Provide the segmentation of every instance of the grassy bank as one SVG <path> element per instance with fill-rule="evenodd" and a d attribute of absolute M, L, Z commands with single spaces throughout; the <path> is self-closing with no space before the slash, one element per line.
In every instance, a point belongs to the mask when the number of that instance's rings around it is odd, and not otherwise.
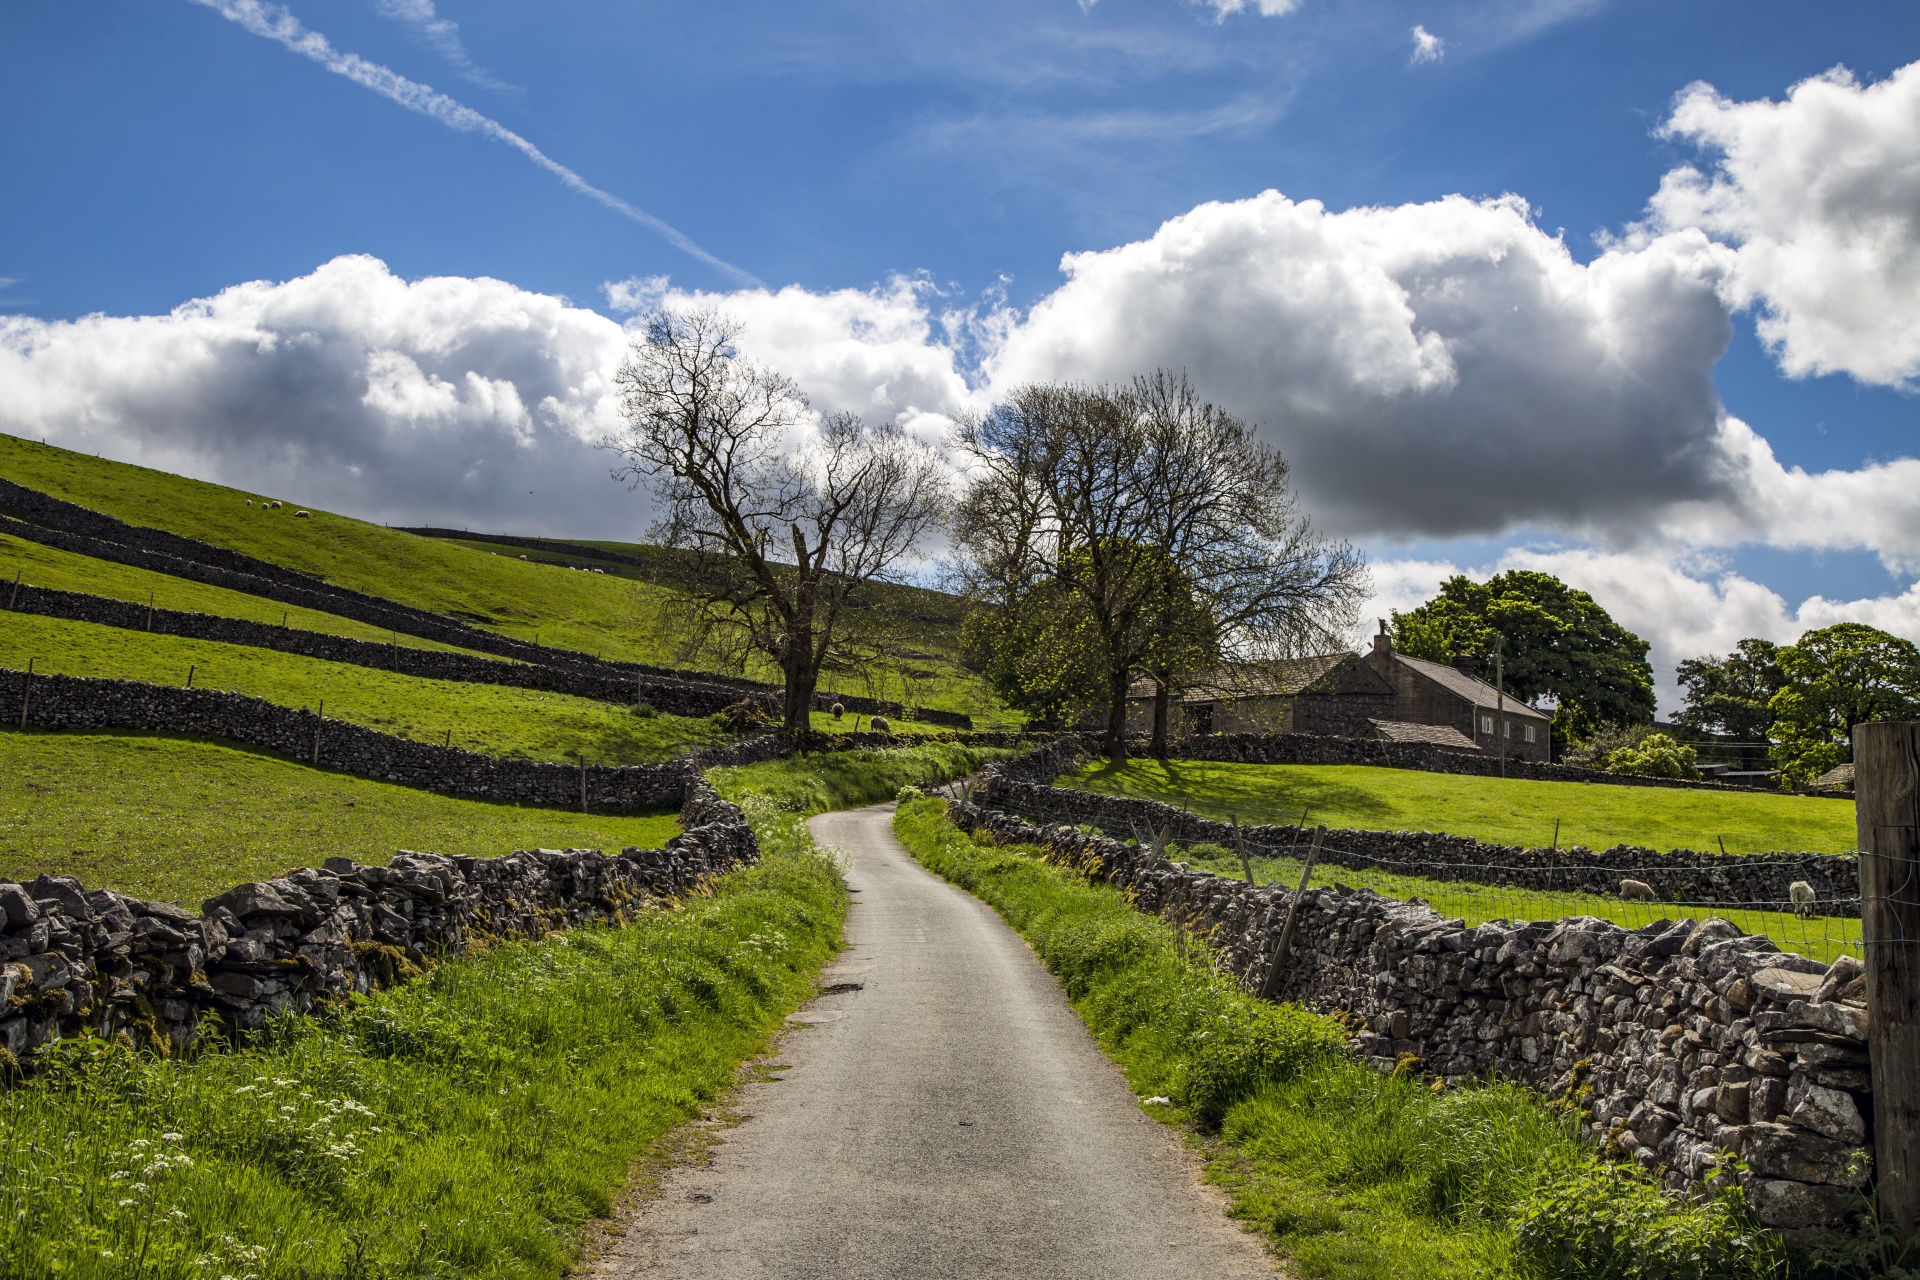
<path fill-rule="evenodd" d="M 1004 749 L 975 747 L 964 743 L 933 743 L 908 748 L 807 754 L 755 765 L 711 769 L 706 775 L 722 794 L 737 801 L 752 793 L 789 812 L 814 813 L 890 800 L 903 785 L 924 786 L 965 776 L 991 761 L 1012 753 Z"/>
<path fill-rule="evenodd" d="M 1310 822 L 1357 829 L 1442 831 L 1522 847 L 1548 847 L 1559 821 L 1558 844 L 1603 849 L 1624 843 L 1662 849 L 1718 850 L 1723 842 L 1728 852 L 1843 852 L 1857 847 L 1852 801 L 1766 793 L 1729 792 L 1475 777 L 1366 766 L 1260 765 L 1190 761 L 1129 760 L 1117 767 L 1097 762 L 1060 778 L 1060 785 L 1188 804 L 1197 812 L 1220 819 L 1236 813 L 1242 822 L 1292 824 L 1306 811 Z"/>
<path fill-rule="evenodd" d="M 568 762 L 583 752 L 592 764 L 637 764 L 664 761 L 693 748 L 723 743 L 728 735 L 715 719 L 636 713 L 631 707 L 536 690 L 418 677 L 265 649 L 126 630 L 92 623 L 13 614 L 0 632 L 0 665 L 23 670 L 31 657 L 36 671 L 49 674 L 126 679 L 168 685 L 185 685 L 190 669 L 195 687 L 241 693 L 292 708 L 313 709 L 324 703 L 327 716 L 398 736 L 511 758 Z"/>
<path fill-rule="evenodd" d="M 1575 1137 L 1571 1123 L 1527 1090 L 1503 1084 L 1438 1092 L 1411 1078 L 1388 1078 L 1345 1058 L 1339 1025 L 1295 1007 L 1265 1004 L 1209 968 L 1204 947 L 1130 908 L 1122 894 L 1040 861 L 1036 849 L 980 847 L 946 822 L 941 801 L 903 804 L 894 830 L 923 864 L 989 903 L 1032 944 L 1132 1086 L 1159 1118 L 1209 1132 L 1209 1175 L 1231 1193 L 1234 1214 L 1266 1235 L 1300 1276 L 1345 1280 L 1474 1277 L 1696 1280 L 1774 1275 L 1773 1238 L 1749 1231 L 1736 1197 L 1677 1205 L 1631 1169 L 1603 1164 Z"/>
<path fill-rule="evenodd" d="M 0 585 L 9 588 L 17 576 L 26 585 L 95 595 L 145 605 L 275 625 L 379 643 L 398 643 L 401 647 L 460 652 L 455 646 L 404 635 L 395 636 L 387 630 L 325 612 L 284 605 L 265 598 L 98 559 L 0 534 Z"/>
<path fill-rule="evenodd" d="M 1725 918 L 1746 933 L 1768 936 L 1779 946 L 1830 963 L 1842 953 L 1861 957 L 1861 923 L 1858 917 L 1815 915 L 1801 918 L 1788 911 L 1746 910 L 1719 905 L 1689 906 L 1665 902 L 1624 901 L 1615 896 L 1572 893 L 1545 893 L 1499 885 L 1474 884 L 1320 863 L 1314 869 L 1309 883 L 1315 887 L 1341 885 L 1404 900 L 1423 899 L 1443 916 L 1464 918 L 1469 925 L 1491 920 L 1553 920 L 1576 915 L 1595 916 L 1635 930 L 1659 920 Z M 1238 880 L 1244 875 L 1237 854 L 1217 844 L 1171 845 L 1167 854 L 1197 869 Z M 1299 882 L 1303 863 L 1293 858 L 1249 858 L 1257 883 L 1295 887 Z"/>
<path fill-rule="evenodd" d="M 158 528 L 302 571 L 341 586 L 454 617 L 512 637 L 622 660 L 696 669 L 724 669 L 712 653 L 684 650 L 690 606 L 684 597 L 613 561 L 602 563 L 603 573 L 577 571 L 512 548 L 413 535 L 312 507 L 295 494 L 259 494 L 82 454 L 0 433 L 0 477 L 134 524 Z M 882 584 L 867 594 L 893 611 L 878 637 L 889 657 L 873 664 L 873 682 L 845 672 L 828 672 L 821 687 L 906 701 L 993 719 L 1002 709 L 983 681 L 957 664 L 959 610 L 953 598 L 911 586 Z M 770 664 L 757 660 L 746 673 L 764 680 L 778 678 Z M 609 542 L 607 547 L 647 553 L 648 548 Z M 280 509 L 264 505 L 274 496 L 286 502 Z"/>
<path fill-rule="evenodd" d="M 532 847 L 657 847 L 679 830 L 672 815 L 605 816 L 460 799 L 312 768 L 250 749 L 173 735 L 0 729 L 0 880 L 26 880 L 44 872 L 74 874 L 89 888 L 111 888 L 147 898 L 194 904 L 237 883 L 268 878 L 339 855 L 382 864 L 401 847 L 453 855 L 494 856 Z"/>
<path fill-rule="evenodd" d="M 733 1081 L 739 1062 L 762 1046 L 783 1015 L 811 992 L 814 972 L 837 944 L 847 896 L 833 865 L 814 850 L 797 818 L 756 805 L 765 860 L 677 910 L 648 912 L 623 929 L 591 928 L 448 962 L 426 978 L 315 1019 L 288 1019 L 247 1048 L 172 1063 L 90 1041 L 63 1047 L 40 1076 L 0 1094 L 0 1256 L 16 1280 L 217 1280 L 229 1276 L 272 1280 L 561 1277 L 578 1258 L 587 1223 L 606 1213 L 638 1162 Z"/>

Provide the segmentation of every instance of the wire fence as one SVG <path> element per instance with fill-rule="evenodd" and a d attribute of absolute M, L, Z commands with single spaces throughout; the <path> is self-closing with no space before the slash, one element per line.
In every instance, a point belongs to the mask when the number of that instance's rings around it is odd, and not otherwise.
<path fill-rule="evenodd" d="M 1308 887 L 1371 891 L 1400 901 L 1424 903 L 1444 917 L 1460 917 L 1470 926 L 1491 921 L 1522 923 L 1584 916 L 1604 919 L 1630 930 L 1679 919 L 1723 918 L 1746 934 L 1764 936 L 1781 948 L 1828 964 L 1843 954 L 1864 959 L 1858 900 L 1829 901 L 1784 899 L 1689 901 L 1662 901 L 1649 896 L 1610 896 L 1579 890 L 1513 886 L 1465 878 L 1491 869 L 1470 864 L 1395 860 L 1328 845 L 1322 852 L 1337 857 L 1315 863 Z M 1239 854 L 1219 844 L 1168 845 L 1167 855 L 1196 869 L 1234 878 L 1244 874 Z M 1298 887 L 1304 862 L 1300 857 L 1248 855 L 1256 883 Z M 1634 895 L 1644 869 L 1586 867 L 1566 873 L 1586 877 L 1597 870 L 1620 879 Z M 1754 859 L 1754 869 L 1793 866 Z"/>

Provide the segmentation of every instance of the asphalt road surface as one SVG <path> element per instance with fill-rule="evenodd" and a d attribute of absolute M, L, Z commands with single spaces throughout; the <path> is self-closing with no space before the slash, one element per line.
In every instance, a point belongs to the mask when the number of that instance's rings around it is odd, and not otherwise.
<path fill-rule="evenodd" d="M 1148 1118 L 1027 946 L 984 904 L 926 872 L 893 840 L 889 805 L 815 817 L 815 838 L 848 854 L 854 901 L 844 950 L 822 982 L 861 984 L 861 990 L 825 995 L 801 1012 L 780 1045 L 778 1078 L 745 1086 L 733 1104 L 746 1118 L 701 1160 L 675 1169 L 596 1270 L 601 1276 L 731 1280 L 923 1280 L 1132 1280 L 1274 1276 L 1263 1250 L 1202 1190 L 1172 1133 Z"/>

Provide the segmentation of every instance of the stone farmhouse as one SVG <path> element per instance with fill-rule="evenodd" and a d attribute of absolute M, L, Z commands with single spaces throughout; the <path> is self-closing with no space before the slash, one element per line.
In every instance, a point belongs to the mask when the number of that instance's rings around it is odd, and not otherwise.
<path fill-rule="evenodd" d="M 1256 663 L 1230 664 L 1196 676 L 1175 692 L 1168 729 L 1176 736 L 1216 733 L 1265 733 L 1294 732 L 1430 743 L 1447 750 L 1498 754 L 1500 724 L 1504 722 L 1509 757 L 1550 760 L 1552 714 L 1535 709 L 1472 674 L 1467 658 L 1450 665 L 1397 654 L 1383 627 L 1366 654 L 1340 653 Z M 1147 734 L 1152 727 L 1153 685 L 1143 679 L 1129 693 L 1128 726 L 1131 733 Z"/>

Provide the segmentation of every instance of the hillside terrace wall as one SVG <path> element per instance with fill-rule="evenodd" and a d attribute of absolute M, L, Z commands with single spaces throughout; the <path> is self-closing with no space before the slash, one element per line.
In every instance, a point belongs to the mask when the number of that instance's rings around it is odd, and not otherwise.
<path fill-rule="evenodd" d="M 229 1028 L 254 1029 L 281 1011 L 307 1012 L 317 1004 L 396 983 L 480 938 L 533 938 L 591 920 L 619 920 L 690 892 L 760 856 L 742 813 L 688 768 L 679 772 L 682 832 L 659 850 L 538 850 L 492 859 L 403 852 L 387 866 L 362 866 L 342 857 L 268 882 L 243 884 L 207 901 L 197 913 L 104 890 L 87 890 L 71 876 L 44 876 L 26 885 L 0 883 L 0 1066 L 28 1061 L 26 1055 L 53 1040 L 90 1030 L 170 1054 L 190 1045 L 210 1012 Z"/>
<path fill-rule="evenodd" d="M 1665 902 L 1785 910 L 1791 905 L 1790 884 L 1803 880 L 1813 888 L 1823 915 L 1859 915 L 1858 864 L 1856 855 L 1794 852 L 1734 854 L 1621 845 L 1599 852 L 1576 846 L 1551 850 L 1500 845 L 1452 834 L 1329 828 L 1319 861 L 1352 869 L 1381 869 L 1435 880 L 1502 885 L 1539 892 L 1617 896 L 1622 878 L 1641 879 Z M 1234 848 L 1235 827 L 1164 803 L 1052 786 L 1051 780 L 1086 759 L 1084 742 L 1069 738 L 984 772 L 987 803 L 1043 823 L 1090 824 L 1117 835 L 1152 829 L 1183 843 L 1209 842 Z M 1297 856 L 1306 831 L 1297 826 L 1241 825 L 1238 833 L 1254 856 Z"/>
<path fill-rule="evenodd" d="M 419 787 L 443 794 L 550 807 L 581 808 L 596 812 L 621 813 L 679 804 L 688 775 L 710 767 L 757 763 L 805 750 L 876 749 L 962 739 L 952 734 L 915 735 L 886 733 L 766 735 L 728 746 L 702 749 L 658 765 L 581 765 L 501 758 L 404 738 L 236 693 L 117 680 L 43 675 L 0 669 L 0 716 L 7 724 L 58 729 L 110 728 L 173 732 L 221 737 L 361 777 Z M 1027 745 L 1033 738 L 1013 733 L 970 733 L 963 740 L 981 746 Z"/>
<path fill-rule="evenodd" d="M 16 590 L 0 582 L 0 602 L 16 612 L 96 623 L 127 629 L 256 647 L 427 678 L 535 689 L 621 704 L 642 700 L 658 710 L 682 716 L 707 716 L 745 699 L 775 711 L 777 698 L 762 690 L 637 675 L 632 677 L 575 667 L 511 662 L 462 653 L 421 649 L 336 636 L 308 630 L 192 612 L 155 608 L 132 602 L 23 584 Z"/>
<path fill-rule="evenodd" d="M 1303 733 L 1274 734 L 1221 734 L 1190 737 L 1176 744 L 1174 754 L 1184 760 L 1262 764 L 1370 765 L 1472 776 L 1502 777 L 1498 756 L 1445 750 L 1431 744 Z M 1508 756 L 1504 777 L 1543 781 L 1590 782 L 1618 785 L 1731 791 L 1772 790 L 1732 783 L 1634 776 Z M 1134 754 L 1145 754 L 1145 742 L 1129 744 Z"/>
<path fill-rule="evenodd" d="M 1693 1187 L 1718 1166 L 1740 1181 L 1760 1221 L 1784 1230 L 1836 1225 L 1864 1209 L 1872 1170 L 1872 1109 L 1862 971 L 1850 958 L 1829 968 L 1742 934 L 1726 920 L 1659 922 L 1634 932 L 1588 916 L 1520 925 L 1492 922 L 1471 927 L 1428 908 L 1359 891 L 1319 888 L 1301 894 L 1295 938 L 1273 994 L 1346 1019 L 1357 1053 L 1382 1070 L 1415 1069 L 1453 1081 L 1505 1076 L 1585 1108 L 1581 1130 L 1608 1155 L 1641 1163 L 1675 1193 Z M 1029 843 L 1130 895 L 1136 906 L 1206 937 L 1222 969 L 1261 991 L 1293 893 L 1181 869 L 1145 848 L 1067 826 L 1037 826 L 989 805 L 953 802 L 948 811 L 962 830 L 990 832 L 1001 843 Z"/>
<path fill-rule="evenodd" d="M 342 616 L 401 633 L 532 664 L 591 672 L 617 683 L 640 676 L 735 688 L 763 702 L 778 696 L 776 686 L 739 677 L 603 660 L 570 650 L 550 648 L 504 636 L 444 616 L 330 584 L 322 579 L 196 540 L 125 522 L 0 478 L 0 514 L 0 532 L 64 550 Z M 853 695 L 817 693 L 814 709 L 827 711 L 836 700 L 849 711 L 900 718 L 909 713 L 902 703 Z M 972 728 L 970 716 L 916 708 L 913 718 L 947 727 Z"/>

